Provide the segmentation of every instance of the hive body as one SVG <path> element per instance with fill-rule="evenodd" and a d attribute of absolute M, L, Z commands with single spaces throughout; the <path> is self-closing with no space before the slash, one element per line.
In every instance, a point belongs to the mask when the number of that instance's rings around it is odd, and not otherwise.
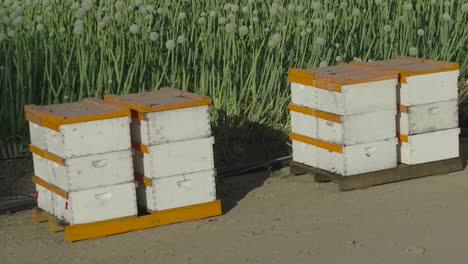
<path fill-rule="evenodd" d="M 411 165 L 458 157 L 458 111 L 458 89 L 457 84 L 459 72 L 459 65 L 454 63 L 402 57 L 397 57 L 390 60 L 359 64 L 364 67 L 374 67 L 393 71 L 399 74 L 399 84 L 398 95 L 399 111 L 397 119 L 398 127 L 397 131 L 400 139 L 400 146 L 398 150 L 399 162 Z"/>
<path fill-rule="evenodd" d="M 33 154 L 35 176 L 32 180 L 36 183 L 38 206 L 58 219 L 72 225 L 137 215 L 133 164 L 130 137 L 130 111 L 122 107 L 110 105 L 101 100 L 93 99 L 87 99 L 81 102 L 67 104 L 44 106 L 29 105 L 24 108 L 28 119 L 31 133 L 31 142 L 30 149 Z"/>
<path fill-rule="evenodd" d="M 157 91 L 121 96 L 105 96 L 106 101 L 131 108 L 133 112 L 133 118 L 131 126 L 131 133 L 134 150 L 134 168 L 139 180 L 137 189 L 138 203 L 149 211 L 158 211 L 203 203 L 216 200 L 216 190 L 213 151 L 214 139 L 211 135 L 209 112 L 210 98 L 172 89 L 163 88 Z"/>
<path fill-rule="evenodd" d="M 290 70 L 289 77 L 291 84 L 291 103 L 289 107 L 291 111 L 291 135 L 294 161 L 344 176 L 352 175 L 396 167 L 397 163 L 396 150 L 397 146 L 396 133 L 396 96 L 397 74 L 385 71 L 362 70 L 352 66 L 342 65 L 311 70 Z"/>

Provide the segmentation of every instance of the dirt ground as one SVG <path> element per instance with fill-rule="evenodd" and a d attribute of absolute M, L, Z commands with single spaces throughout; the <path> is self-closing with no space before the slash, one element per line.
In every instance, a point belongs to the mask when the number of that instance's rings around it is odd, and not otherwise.
<path fill-rule="evenodd" d="M 466 253 L 468 249 L 467 223 L 468 217 L 468 171 L 419 179 L 348 192 L 338 192 L 335 183 L 314 183 L 311 176 L 287 177 L 287 169 L 271 173 L 263 172 L 228 178 L 219 185 L 224 204 L 224 215 L 219 217 L 155 228 L 91 240 L 72 243 L 64 241 L 63 233 L 50 234 L 47 230 L 47 224 L 33 224 L 30 211 L 0 216 L 0 263 L 204 263 L 359 263 L 445 263 L 466 263 Z"/>

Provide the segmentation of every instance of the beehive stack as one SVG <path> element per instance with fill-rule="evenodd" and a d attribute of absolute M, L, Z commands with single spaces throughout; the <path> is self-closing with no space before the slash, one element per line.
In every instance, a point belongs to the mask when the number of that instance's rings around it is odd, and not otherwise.
<path fill-rule="evenodd" d="M 398 107 L 397 131 L 399 135 L 398 157 L 400 162 L 408 165 L 424 163 L 458 157 L 459 153 L 458 103 L 457 79 L 459 74 L 459 64 L 453 63 L 405 57 L 397 57 L 390 60 L 357 64 L 364 67 L 376 67 L 399 72 Z"/>
<path fill-rule="evenodd" d="M 36 183 L 36 196 L 39 207 L 59 219 L 72 225 L 94 222 L 136 215 L 137 211 L 135 186 L 133 180 L 133 169 L 130 139 L 130 113 L 128 109 L 122 107 L 114 106 L 97 99 L 86 99 L 81 102 L 45 106 L 29 105 L 25 106 L 26 118 L 29 122 L 31 141 L 30 149 L 33 154 L 34 169 L 35 175 L 32 180 Z"/>
<path fill-rule="evenodd" d="M 137 192 L 139 204 L 145 207 L 149 211 L 157 211 L 210 202 L 216 200 L 215 172 L 214 168 L 213 147 L 214 140 L 211 136 L 209 113 L 210 98 L 170 88 L 162 88 L 157 91 L 119 96 L 109 95 L 105 97 L 106 101 L 121 105 L 132 109 L 133 120 L 131 126 L 131 136 L 134 149 L 134 164 L 136 176 L 139 182 Z"/>
<path fill-rule="evenodd" d="M 291 114 L 291 135 L 294 161 L 300 163 L 344 176 L 352 175 L 391 168 L 397 166 L 396 148 L 397 143 L 395 118 L 396 114 L 396 96 L 397 74 L 382 70 L 361 69 L 350 65 L 341 65 L 333 67 L 328 67 L 310 70 L 296 69 L 290 69 L 288 78 L 291 83 L 291 103 L 289 107 Z"/>

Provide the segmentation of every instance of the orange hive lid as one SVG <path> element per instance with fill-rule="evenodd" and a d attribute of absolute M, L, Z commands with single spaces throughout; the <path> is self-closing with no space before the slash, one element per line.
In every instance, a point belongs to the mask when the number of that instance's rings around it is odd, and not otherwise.
<path fill-rule="evenodd" d="M 396 72 L 388 71 L 382 69 L 378 70 L 372 69 L 368 67 L 358 67 L 348 64 L 342 64 L 335 66 L 318 68 L 314 69 L 297 69 L 291 68 L 288 72 L 288 81 L 308 85 L 337 92 L 341 92 L 341 85 L 349 85 L 384 80 L 395 79 L 399 76 Z"/>
<path fill-rule="evenodd" d="M 383 69 L 392 70 L 400 74 L 400 81 L 406 83 L 406 77 L 409 76 L 419 75 L 442 72 L 449 71 L 459 70 L 459 64 L 455 63 L 417 58 L 407 57 L 403 57 L 399 56 L 388 60 L 376 61 L 364 63 L 360 62 L 351 62 L 352 65 L 357 65 L 365 67 L 379 67 Z"/>
<path fill-rule="evenodd" d="M 54 130 L 59 130 L 60 125 L 70 124 L 84 122 L 114 118 L 128 116 L 130 115 L 130 111 L 128 108 L 117 105 L 110 104 L 100 99 L 92 98 L 87 98 L 82 101 L 70 103 L 58 104 L 44 106 L 34 105 L 26 105 L 24 109 L 26 118 L 29 121 L 41 126 L 47 127 Z"/>
<path fill-rule="evenodd" d="M 210 97 L 187 92 L 176 89 L 168 88 L 161 88 L 160 90 L 154 91 L 124 95 L 120 96 L 114 95 L 106 95 L 103 100 L 127 107 L 139 113 L 155 112 L 171 110 L 205 105 L 210 105 L 212 101 Z"/>

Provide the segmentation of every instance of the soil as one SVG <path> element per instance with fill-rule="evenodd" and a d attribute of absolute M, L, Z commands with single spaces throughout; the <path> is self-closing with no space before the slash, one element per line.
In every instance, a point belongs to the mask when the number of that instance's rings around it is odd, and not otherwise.
<path fill-rule="evenodd" d="M 32 223 L 30 210 L 8 215 L 0 215 L 0 258 L 3 263 L 204 263 L 352 263 L 445 263 L 448 259 L 452 263 L 466 263 L 465 253 L 468 248 L 468 237 L 466 233 L 466 223 L 468 219 L 468 170 L 440 176 L 429 177 L 347 192 L 338 192 L 335 183 L 314 183 L 311 176 L 289 177 L 286 168 L 279 171 L 258 173 L 226 178 L 219 185 L 219 193 L 224 205 L 224 216 L 177 224 L 73 243 L 65 242 L 63 233 L 50 234 L 47 230 L 47 224 Z"/>

